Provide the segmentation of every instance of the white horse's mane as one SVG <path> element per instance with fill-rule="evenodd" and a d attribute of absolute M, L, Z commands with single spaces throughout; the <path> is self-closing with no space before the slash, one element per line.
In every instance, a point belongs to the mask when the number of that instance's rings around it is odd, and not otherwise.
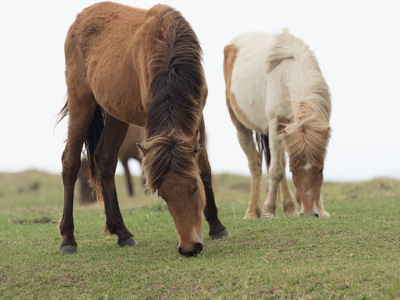
<path fill-rule="evenodd" d="M 284 80 L 285 95 L 290 98 L 291 108 L 292 109 L 290 117 L 291 121 L 286 127 L 284 131 L 284 140 L 291 159 L 291 164 L 296 162 L 302 153 L 309 162 L 317 166 L 323 164 L 330 133 L 329 121 L 331 112 L 331 105 L 329 89 L 322 75 L 317 61 L 314 54 L 302 40 L 293 36 L 286 28 L 282 33 L 275 36 L 275 43 L 271 50 L 268 61 L 269 64 L 268 73 L 277 72 Z M 288 60 L 288 63 L 281 64 L 284 60 Z"/>

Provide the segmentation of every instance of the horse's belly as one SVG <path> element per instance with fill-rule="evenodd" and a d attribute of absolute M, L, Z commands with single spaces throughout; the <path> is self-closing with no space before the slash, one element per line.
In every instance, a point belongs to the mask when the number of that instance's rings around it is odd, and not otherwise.
<path fill-rule="evenodd" d="M 114 117 L 123 122 L 140 126 L 144 126 L 146 114 L 142 104 L 140 95 L 139 88 L 133 88 L 132 85 L 121 86 L 120 88 L 114 88 L 105 84 L 96 86 L 98 87 L 93 89 L 94 95 L 97 102 L 105 111 Z"/>
<path fill-rule="evenodd" d="M 243 124 L 250 129 L 264 134 L 268 134 L 268 121 L 267 117 L 264 112 L 265 108 L 264 109 L 263 101 L 256 95 L 250 93 L 244 92 L 239 89 L 239 91 L 231 90 L 231 95 L 230 100 L 231 106 L 236 116 L 240 121 Z"/>
<path fill-rule="evenodd" d="M 126 123 L 140 126 L 144 126 L 145 122 L 146 115 L 144 109 L 140 103 L 133 98 L 130 98 L 125 101 L 117 102 L 119 101 L 107 101 L 110 99 L 106 99 L 106 101 L 99 101 L 100 106 L 108 113 L 119 120 Z"/>
<path fill-rule="evenodd" d="M 93 64 L 89 61 L 87 68 L 88 80 L 93 93 L 98 104 L 108 113 L 122 122 L 143 126 L 145 122 L 145 111 L 142 104 L 139 81 L 138 77 L 130 72 L 127 67 L 116 62 L 113 65 L 107 60 L 100 59 Z M 104 72 L 104 70 L 108 70 L 108 72 Z"/>

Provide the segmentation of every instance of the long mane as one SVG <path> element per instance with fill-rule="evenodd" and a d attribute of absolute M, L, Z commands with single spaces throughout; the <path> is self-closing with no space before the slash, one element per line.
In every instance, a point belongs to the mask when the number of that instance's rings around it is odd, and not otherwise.
<path fill-rule="evenodd" d="M 303 158 L 315 166 L 323 166 L 323 164 L 330 135 L 330 129 L 329 122 L 331 111 L 331 102 L 329 89 L 323 77 L 316 59 L 313 53 L 309 48 L 302 40 L 291 35 L 286 28 L 283 32 L 275 37 L 275 43 L 268 60 L 269 66 L 268 73 L 277 72 L 281 74 L 285 74 L 286 82 L 286 90 L 283 94 L 290 99 L 292 114 L 290 117 L 291 122 L 287 124 L 284 132 L 284 143 L 289 154 L 291 167 L 295 167 Z M 282 64 L 286 59 L 288 63 Z"/>
<path fill-rule="evenodd" d="M 160 15 L 154 43 L 152 51 L 150 64 L 152 71 L 150 89 L 152 100 L 148 111 L 146 123 L 146 140 L 142 145 L 146 153 L 143 159 L 143 165 L 148 189 L 153 193 L 159 186 L 164 176 L 171 171 L 187 177 L 193 175 L 198 169 L 195 159 L 195 147 L 191 141 L 198 129 L 202 110 L 204 106 L 206 84 L 201 63 L 202 51 L 198 39 L 189 24 L 178 11 L 163 5 L 156 5 L 147 13 Z"/>

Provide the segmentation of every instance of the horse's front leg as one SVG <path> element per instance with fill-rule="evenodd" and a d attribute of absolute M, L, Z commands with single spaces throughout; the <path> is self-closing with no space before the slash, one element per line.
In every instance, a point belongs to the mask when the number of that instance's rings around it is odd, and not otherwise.
<path fill-rule="evenodd" d="M 286 160 L 285 155 L 282 155 L 282 166 L 284 171 L 282 181 L 280 182 L 280 186 L 282 190 L 283 198 L 283 209 L 285 216 L 291 217 L 292 216 L 299 216 L 299 213 L 297 209 L 296 210 L 296 205 L 294 201 L 288 185 L 287 178 L 285 174 L 286 162 Z"/>
<path fill-rule="evenodd" d="M 202 118 L 200 129 L 200 149 L 198 161 L 200 172 L 200 174 L 204 187 L 206 199 L 206 204 L 204 210 L 204 214 L 206 219 L 209 224 L 209 234 L 213 239 L 217 239 L 225 237 L 230 236 L 229 232 L 227 231 L 225 226 L 223 225 L 218 216 L 218 210 L 215 202 L 214 193 L 212 185 L 212 178 L 211 169 L 208 158 L 206 147 L 206 143 L 205 128 L 204 119 Z"/>
<path fill-rule="evenodd" d="M 118 244 L 121 246 L 132 246 L 138 244 L 135 240 L 124 224 L 121 212 L 120 211 L 115 184 L 115 172 L 118 160 L 118 152 L 128 129 L 128 124 L 122 122 L 107 114 L 106 117 L 104 130 L 95 153 L 95 158 L 99 181 L 104 203 L 106 218 L 106 229 L 109 233 L 118 235 Z"/>
<path fill-rule="evenodd" d="M 270 166 L 268 172 L 268 191 L 267 198 L 263 205 L 263 217 L 277 217 L 277 201 L 278 187 L 280 183 L 284 177 L 284 167 L 282 163 L 283 159 L 282 158 L 284 154 L 282 142 L 282 137 L 278 129 L 278 123 L 276 119 L 272 119 L 269 123 L 269 143 L 271 155 L 271 161 Z"/>

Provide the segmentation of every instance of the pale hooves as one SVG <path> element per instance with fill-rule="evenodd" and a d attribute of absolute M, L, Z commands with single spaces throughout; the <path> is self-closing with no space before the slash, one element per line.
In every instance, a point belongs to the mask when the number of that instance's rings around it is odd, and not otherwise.
<path fill-rule="evenodd" d="M 212 235 L 210 235 L 212 239 L 221 239 L 225 237 L 229 237 L 231 236 L 229 232 L 225 229 L 224 230 L 219 232 Z"/>
<path fill-rule="evenodd" d="M 61 249 L 61 254 L 72 254 L 77 253 L 77 246 L 69 245 L 63 245 L 65 246 L 61 246 L 60 251 Z"/>
<path fill-rule="evenodd" d="M 274 214 L 270 213 L 266 213 L 261 216 L 264 218 L 276 218 L 276 216 Z"/>
<path fill-rule="evenodd" d="M 254 213 L 247 213 L 244 218 L 245 219 L 256 219 L 260 218 L 260 214 Z"/>
<path fill-rule="evenodd" d="M 291 211 L 289 212 L 284 212 L 285 216 L 288 217 L 298 217 L 300 215 L 298 211 Z"/>
<path fill-rule="evenodd" d="M 118 243 L 121 247 L 130 246 L 134 246 L 138 245 L 138 244 L 134 238 L 132 237 L 129 238 L 125 240 L 121 241 L 118 242 Z"/>
<path fill-rule="evenodd" d="M 320 217 L 330 217 L 330 214 L 328 212 L 324 211 L 320 211 L 319 215 L 320 213 Z"/>

